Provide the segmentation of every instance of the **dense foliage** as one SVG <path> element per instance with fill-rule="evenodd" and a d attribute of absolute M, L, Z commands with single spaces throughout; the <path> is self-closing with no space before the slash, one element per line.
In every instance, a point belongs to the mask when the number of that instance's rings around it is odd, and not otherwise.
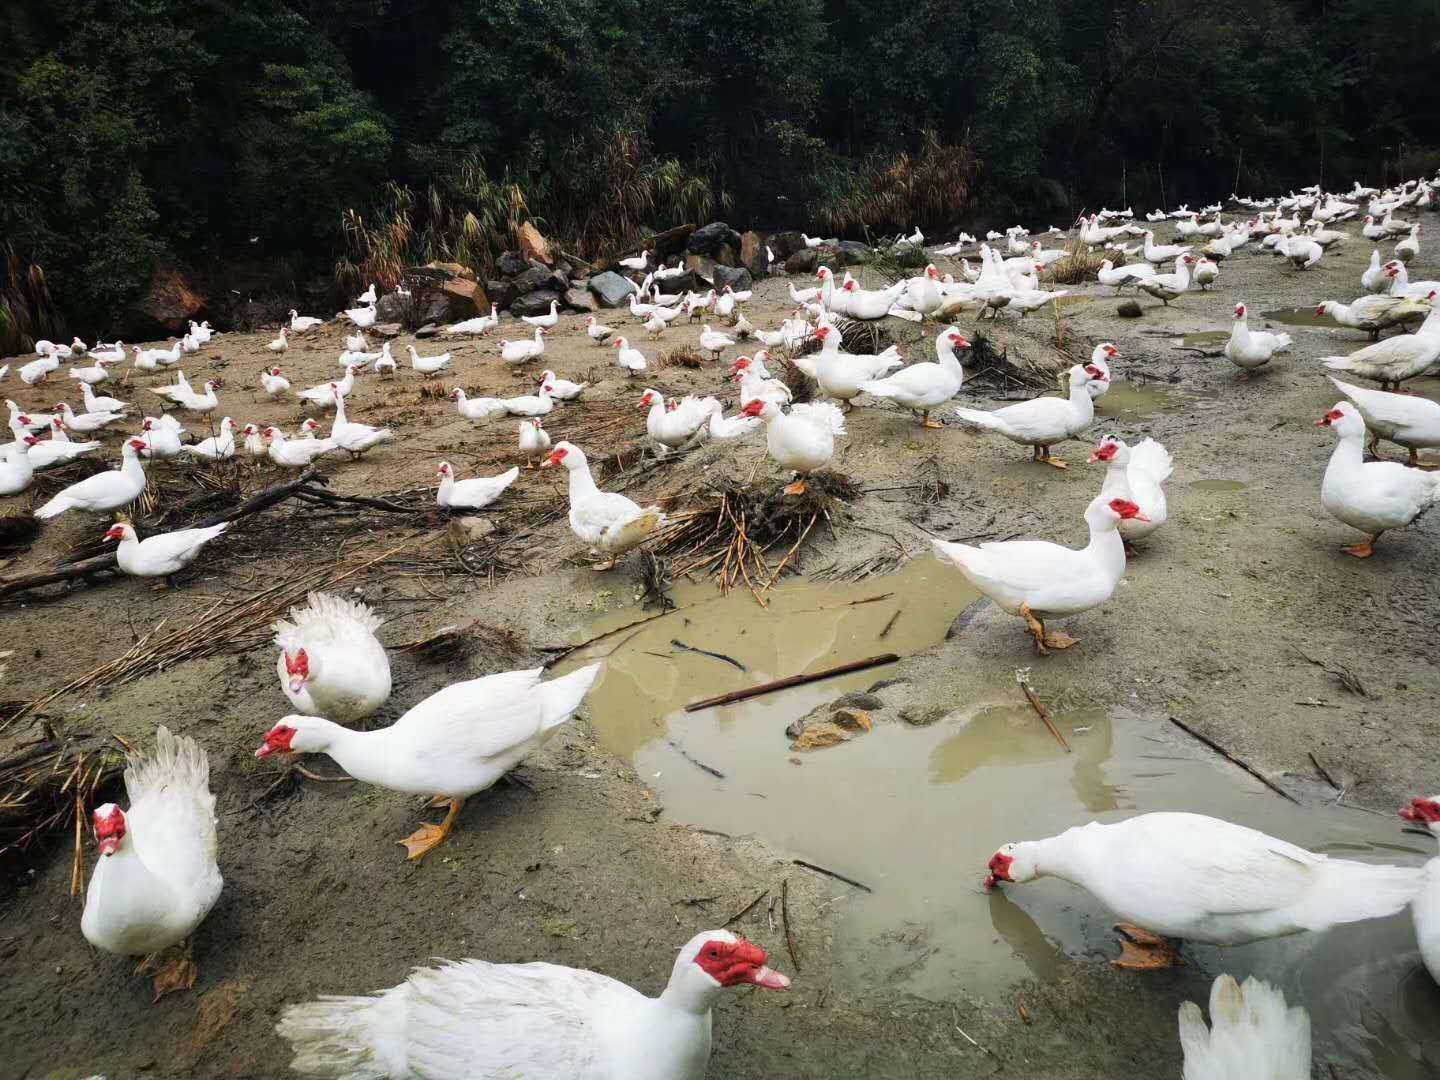
<path fill-rule="evenodd" d="M 516 215 L 529 215 L 587 254 L 703 211 L 721 210 L 736 223 L 880 231 L 998 221 L 1026 212 L 1061 221 L 1085 205 L 1170 204 L 1321 181 L 1343 187 L 1433 167 L 1440 126 L 1431 88 L 1440 46 L 1440 0 L 1422 0 L 1391 13 L 1354 0 L 685 0 L 659 5 L 617 0 L 8 0 L 0 17 L 8 58 L 0 74 L 0 234 L 25 264 L 38 262 L 62 308 L 95 316 L 118 311 L 143 288 L 157 262 L 182 261 L 213 290 L 284 267 L 302 288 L 356 249 L 356 220 L 405 238 L 385 254 L 399 261 L 434 251 L 484 261 Z"/>

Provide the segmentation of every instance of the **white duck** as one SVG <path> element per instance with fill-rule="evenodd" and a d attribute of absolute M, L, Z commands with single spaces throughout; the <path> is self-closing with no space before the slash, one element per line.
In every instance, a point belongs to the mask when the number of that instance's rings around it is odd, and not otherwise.
<path fill-rule="evenodd" d="M 1179 1035 L 1184 1055 L 1183 1080 L 1234 1080 L 1238 1063 L 1253 1080 L 1309 1080 L 1311 1073 L 1311 1028 L 1308 1013 L 1298 1005 L 1287 1009 L 1283 991 L 1251 976 L 1241 987 L 1232 976 L 1221 974 L 1213 983 L 1209 1003 L 1211 1025 L 1207 1027 L 1202 1010 L 1192 1002 L 1184 1002 L 1179 1009 Z"/>
<path fill-rule="evenodd" d="M 1295 235 L 1281 240 L 1277 246 L 1277 251 L 1291 262 L 1296 269 L 1307 270 L 1318 264 L 1324 255 L 1324 247 L 1307 235 Z"/>
<path fill-rule="evenodd" d="M 1358 558 L 1369 558 L 1373 553 L 1373 544 L 1383 532 L 1409 525 L 1440 499 L 1440 473 L 1430 473 L 1387 461 L 1365 462 L 1364 457 L 1365 423 L 1356 407 L 1348 402 L 1340 402 L 1315 423 L 1319 426 L 1331 426 L 1338 436 L 1338 442 L 1325 471 L 1321 492 L 1321 503 L 1334 518 L 1367 534 L 1365 541 L 1343 549 L 1346 553 Z"/>
<path fill-rule="evenodd" d="M 85 433 L 97 431 L 124 418 L 123 413 L 116 411 L 99 412 L 76 414 L 67 402 L 59 402 L 55 407 L 55 411 L 69 429 L 81 433 Z"/>
<path fill-rule="evenodd" d="M 347 309 L 344 313 L 358 329 L 364 330 L 369 328 L 375 324 L 377 316 L 377 309 L 373 304 L 354 309 Z"/>
<path fill-rule="evenodd" d="M 13 495 L 24 491 L 32 481 L 35 467 L 30 458 L 30 450 L 40 442 L 35 436 L 26 434 L 18 438 L 10 444 L 6 453 L 0 456 L 0 495 Z"/>
<path fill-rule="evenodd" d="M 556 401 L 569 401 L 577 399 L 584 390 L 590 385 L 588 381 L 579 383 L 558 377 L 554 371 L 548 369 L 542 372 L 540 383 L 548 387 L 548 393 Z"/>
<path fill-rule="evenodd" d="M 323 324 L 324 320 L 318 317 L 300 316 L 296 309 L 291 309 L 289 313 L 290 318 L 289 331 L 295 333 L 303 333 Z"/>
<path fill-rule="evenodd" d="M 450 392 L 449 399 L 456 403 L 459 414 L 466 419 L 474 421 L 485 421 L 506 415 L 508 411 L 503 400 L 491 397 L 469 398 L 462 388 L 456 387 Z"/>
<path fill-rule="evenodd" d="M 355 731 L 314 715 L 287 715 L 269 730 L 255 756 L 263 758 L 275 752 L 327 754 L 358 781 L 416 795 L 433 795 L 432 805 L 449 805 L 448 813 L 440 825 L 427 824 L 400 842 L 415 861 L 445 841 L 465 800 L 489 787 L 541 746 L 574 714 L 602 667 L 595 664 L 542 683 L 543 668 L 499 673 L 447 686 L 414 706 L 388 727 L 369 731 Z"/>
<path fill-rule="evenodd" d="M 942 423 L 930 420 L 930 413 L 951 400 L 960 390 L 964 377 L 963 370 L 954 350 L 970 348 L 970 342 L 953 326 L 941 331 L 935 340 L 937 362 L 922 362 L 905 367 L 883 379 L 870 381 L 861 385 L 860 390 L 872 396 L 892 401 L 917 414 L 923 426 L 931 428 L 943 427 Z"/>
<path fill-rule="evenodd" d="M 1363 348 L 1344 357 L 1323 357 L 1320 362 L 1330 370 L 1350 371 L 1359 376 L 1379 382 L 1382 389 L 1392 386 L 1397 389 L 1402 381 L 1421 374 L 1440 358 L 1440 307 L 1434 307 L 1415 334 L 1394 336 Z"/>
<path fill-rule="evenodd" d="M 225 532 L 229 522 L 205 528 L 184 529 L 150 536 L 141 541 L 132 524 L 122 522 L 114 525 L 105 533 L 103 539 L 118 541 L 116 553 L 118 567 L 127 575 L 141 577 L 165 577 L 169 579 L 197 559 L 205 545 Z"/>
<path fill-rule="evenodd" d="M 549 312 L 538 316 L 521 316 L 522 321 L 533 327 L 547 329 L 552 329 L 557 325 L 559 320 L 557 300 L 552 300 Z"/>
<path fill-rule="evenodd" d="M 1193 283 L 1203 291 L 1208 291 L 1211 285 L 1219 278 L 1219 266 L 1212 258 L 1202 257 L 1196 263 L 1192 277 Z"/>
<path fill-rule="evenodd" d="M 1419 252 L 1419 239 L 1421 226 L 1417 223 L 1412 226 L 1407 237 L 1396 244 L 1394 248 L 1395 257 L 1407 264 L 1417 257 Z"/>
<path fill-rule="evenodd" d="M 480 316 L 446 326 L 443 332 L 447 335 L 479 335 L 483 336 L 498 325 L 500 320 L 497 305 L 492 303 L 490 314 L 486 316 Z"/>
<path fill-rule="evenodd" d="M 646 358 L 639 350 L 632 347 L 626 337 L 621 336 L 614 339 L 611 346 L 616 349 L 616 364 L 632 376 L 646 370 L 647 364 Z"/>
<path fill-rule="evenodd" d="M 260 379 L 260 386 L 268 397 L 273 400 L 280 398 L 289 393 L 291 389 L 291 385 L 288 379 L 284 377 L 279 367 L 273 367 L 266 371 L 262 371 Z"/>
<path fill-rule="evenodd" d="M 183 446 L 181 436 L 185 434 L 185 428 L 169 414 L 160 417 L 145 417 L 142 422 L 142 429 L 137 438 L 142 444 L 141 457 L 154 460 L 166 460 L 175 458 L 182 452 Z"/>
<path fill-rule="evenodd" d="M 578 447 L 566 441 L 560 441 L 541 465 L 542 469 L 561 465 L 569 474 L 569 522 L 573 532 L 589 548 L 608 557 L 593 568 L 599 572 L 615 567 L 619 556 L 638 546 L 666 523 L 666 517 L 658 506 L 642 507 L 622 494 L 600 491 L 593 480 L 586 457 Z"/>
<path fill-rule="evenodd" d="M 71 367 L 68 371 L 68 377 L 77 380 L 82 384 L 92 386 L 101 384 L 109 379 L 107 364 L 102 362 L 98 362 L 91 366 L 81 368 Z"/>
<path fill-rule="evenodd" d="M 396 373 L 398 366 L 396 361 L 392 354 L 390 344 L 388 340 L 383 346 L 379 355 L 375 357 L 372 366 L 375 373 L 383 377 L 392 376 Z M 443 354 L 448 359 L 450 353 Z"/>
<path fill-rule="evenodd" d="M 7 399 L 5 403 L 9 411 L 9 425 L 13 428 L 18 422 L 29 431 L 36 432 L 44 430 L 49 424 L 49 419 L 36 419 L 24 413 L 15 401 Z"/>
<path fill-rule="evenodd" d="M 1269 363 L 1275 355 L 1288 351 L 1293 341 L 1289 334 L 1261 331 L 1251 332 L 1248 327 L 1247 306 L 1242 301 L 1233 308 L 1232 331 L 1223 353 L 1234 364 L 1247 373 L 1241 380 L 1248 378 L 1248 372 L 1258 369 Z"/>
<path fill-rule="evenodd" d="M 335 446 L 348 452 L 353 457 L 358 457 L 375 446 L 392 440 L 394 434 L 391 430 L 348 420 L 345 410 L 343 397 L 336 393 L 335 398 L 335 415 L 331 429 L 330 440 Z"/>
<path fill-rule="evenodd" d="M 834 454 L 835 438 L 846 436 L 843 413 L 832 402 L 815 402 L 793 406 L 787 414 L 773 401 L 760 399 L 750 402 L 741 410 L 744 415 L 761 417 L 767 425 L 767 452 L 780 466 L 797 474 L 796 480 L 783 489 L 788 496 L 805 493 L 807 476 L 829 464 Z"/>
<path fill-rule="evenodd" d="M 516 479 L 520 471 L 518 467 L 514 467 L 495 477 L 480 477 L 456 481 L 453 467 L 447 461 L 440 461 L 437 471 L 439 485 L 437 493 L 437 502 L 441 507 L 472 510 L 481 509 L 495 502 Z"/>
<path fill-rule="evenodd" d="M 544 337 L 546 330 L 536 327 L 533 340 L 524 339 L 513 341 L 500 338 L 499 345 L 501 358 L 508 364 L 522 364 L 542 356 L 545 350 Z"/>
<path fill-rule="evenodd" d="M 218 407 L 218 399 L 214 382 L 206 381 L 202 388 L 203 392 L 198 394 L 191 390 L 177 399 L 179 405 L 185 410 L 203 415 L 207 415 Z"/>
<path fill-rule="evenodd" d="M 662 453 L 670 449 L 678 449 L 692 442 L 699 432 L 707 428 L 709 418 L 713 413 L 723 412 L 722 405 L 713 397 L 699 398 L 692 395 L 670 403 L 668 407 L 665 398 L 659 391 L 646 388 L 637 406 L 648 410 L 646 421 L 647 434 Z"/>
<path fill-rule="evenodd" d="M 591 314 L 586 317 L 586 332 L 591 341 L 598 345 L 602 344 L 615 333 L 614 329 L 601 323 L 596 315 Z"/>
<path fill-rule="evenodd" d="M 64 489 L 35 511 L 35 517 L 41 520 L 48 520 L 73 509 L 91 512 L 104 512 L 124 507 L 139 497 L 144 490 L 146 481 L 144 469 L 137 454 L 146 445 L 138 439 L 127 439 L 122 446 L 122 464 L 119 470 L 102 472 L 86 478 Z"/>
<path fill-rule="evenodd" d="M 815 336 L 821 343 L 821 350 L 818 356 L 801 358 L 796 364 L 817 380 L 818 386 L 825 395 L 843 402 L 848 409 L 851 400 L 860 394 L 864 385 L 882 379 L 890 372 L 905 365 L 897 347 L 892 346 L 880 354 L 855 354 L 841 351 L 841 332 L 833 326 L 820 326 L 815 332 Z M 742 405 L 746 401 L 742 394 Z"/>
<path fill-rule="evenodd" d="M 1075 365 L 1068 372 L 1068 397 L 1043 397 L 1011 405 L 990 412 L 958 407 L 955 414 L 967 422 L 986 430 L 995 431 L 1014 443 L 1033 447 L 1035 460 L 1066 469 L 1066 463 L 1050 454 L 1049 447 L 1074 437 L 1090 426 L 1094 415 L 1093 400 L 1087 387 L 1089 380 L 1108 381 L 1107 376 L 1094 365 Z"/>
<path fill-rule="evenodd" d="M 210 461 L 226 460 L 233 457 L 236 449 L 235 442 L 236 425 L 232 418 L 227 416 L 222 420 L 217 434 L 183 448 L 186 453 Z"/>
<path fill-rule="evenodd" d="M 1171 456 L 1163 445 L 1147 437 L 1132 448 L 1115 434 L 1104 436 L 1090 458 L 1090 463 L 1105 462 L 1108 468 L 1099 497 L 1106 500 L 1119 499 L 1136 504 L 1141 512 L 1138 517 L 1122 519 L 1118 526 L 1122 539 L 1129 544 L 1149 536 L 1165 524 L 1168 515 L 1163 485 L 1174 469 Z"/>
<path fill-rule="evenodd" d="M 82 382 L 76 386 L 81 393 L 85 412 L 89 413 L 106 412 L 124 412 L 131 408 L 130 404 L 114 397 L 97 395 L 90 384 Z"/>
<path fill-rule="evenodd" d="M 355 381 L 355 369 L 347 367 L 346 374 L 338 381 L 324 382 L 300 391 L 296 395 L 302 405 L 318 407 L 322 409 L 333 408 L 336 400 L 346 398 L 353 389 Z"/>
<path fill-rule="evenodd" d="M 217 863 L 216 821 L 206 753 L 192 738 L 173 735 L 164 725 L 158 727 L 153 754 L 129 753 L 124 778 L 129 812 L 109 803 L 94 809 L 92 821 L 100 857 L 90 879 L 81 920 L 82 933 L 93 946 L 114 954 L 148 957 L 138 971 L 154 975 L 156 999 L 171 991 L 192 988 L 199 973 L 187 954 L 161 965 L 156 955 L 187 940 L 219 898 L 224 884 Z"/>
<path fill-rule="evenodd" d="M 375 304 L 378 299 L 376 283 L 371 283 L 365 292 L 356 298 L 356 303 L 363 305 L 368 305 Z"/>
<path fill-rule="evenodd" d="M 699 347 L 704 351 L 710 353 L 713 359 L 718 360 L 723 350 L 735 345 L 735 341 L 723 334 L 712 330 L 709 324 L 705 324 L 699 338 Z"/>
<path fill-rule="evenodd" d="M 546 415 L 553 410 L 554 402 L 546 384 L 542 383 L 533 395 L 523 395 L 501 400 L 506 412 L 511 415 L 526 417 L 534 417 Z"/>
<path fill-rule="evenodd" d="M 619 265 L 627 269 L 638 271 L 642 271 L 646 269 L 651 252 L 649 249 L 645 249 L 638 255 L 630 257 L 622 258 L 618 260 Z"/>
<path fill-rule="evenodd" d="M 1408 905 L 1421 884 L 1422 869 L 1343 860 L 1312 852 L 1256 830 L 1197 813 L 1145 813 L 1110 825 L 1093 822 L 1048 839 L 1007 843 L 990 859 L 987 889 L 1001 882 L 1021 883 L 1050 875 L 1080 886 L 1123 919 L 1121 930 L 1129 939 L 1116 966 L 1131 968 L 1164 968 L 1178 963 L 1176 950 L 1165 937 L 1219 945 L 1235 945 L 1308 931 L 1322 931 L 1339 924 L 1391 915 Z"/>
<path fill-rule="evenodd" d="M 1110 259 L 1103 260 L 1097 273 L 1097 280 L 1103 285 L 1115 287 L 1117 294 L 1127 285 L 1137 284 L 1141 280 L 1152 278 L 1156 273 L 1155 268 L 1148 263 L 1128 264 L 1116 268 Z"/>
<path fill-rule="evenodd" d="M 1335 301 L 1325 301 L 1316 306 L 1316 316 L 1328 316 L 1341 325 L 1366 331 L 1372 340 L 1377 340 L 1383 330 L 1392 326 L 1403 326 L 1408 323 L 1422 323 L 1430 312 L 1435 293 L 1423 300 L 1416 300 L 1384 294 L 1375 294 L 1362 296 L 1348 304 Z"/>
<path fill-rule="evenodd" d="M 1090 503 L 1084 516 L 1089 530 L 1089 543 L 1079 551 L 1044 541 L 1025 540 L 984 543 L 978 547 L 936 540 L 932 542 L 937 554 L 955 564 L 976 589 L 994 601 L 1004 611 L 1024 618 L 1039 655 L 1048 655 L 1050 650 L 1071 648 L 1078 640 L 1062 632 L 1045 630 L 1045 618 L 1080 613 L 1105 603 L 1113 594 L 1125 570 L 1125 548 L 1117 527 L 1122 520 L 1144 519 L 1139 507 L 1125 499 L 1106 500 L 1102 495 Z"/>
<path fill-rule="evenodd" d="M 722 411 L 715 411 L 710 414 L 707 425 L 708 438 L 714 441 L 728 441 L 742 438 L 764 426 L 764 420 L 759 416 L 749 416 L 742 412 L 732 417 L 724 417 Z"/>
<path fill-rule="evenodd" d="M 1154 232 L 1147 229 L 1144 233 L 1144 241 L 1143 254 L 1146 261 L 1156 265 L 1172 261 L 1191 251 L 1191 247 L 1187 245 L 1156 245 Z"/>
<path fill-rule="evenodd" d="M 844 313 L 853 318 L 864 320 L 874 320 L 882 318 L 890 313 L 896 302 L 905 291 L 906 283 L 901 281 L 883 290 L 865 290 L 860 288 L 854 280 L 846 282 L 841 291 L 845 294 Z"/>
<path fill-rule="evenodd" d="M 1440 403 L 1419 396 L 1392 393 L 1360 387 L 1346 383 L 1331 376 L 1330 380 L 1357 408 L 1371 436 L 1370 448 L 1373 453 L 1379 440 L 1384 439 L 1409 449 L 1408 466 L 1419 466 L 1418 449 L 1440 447 Z M 36 451 L 30 455 L 34 461 Z"/>
<path fill-rule="evenodd" d="M 273 463 L 286 468 L 304 468 L 310 466 L 316 458 L 335 450 L 336 446 L 332 439 L 298 438 L 293 440 L 286 438 L 280 429 L 273 427 L 266 427 L 261 435 L 269 442 L 268 456 Z"/>
<path fill-rule="evenodd" d="M 287 328 L 282 326 L 279 330 L 278 337 L 266 344 L 266 349 L 274 353 L 280 353 L 288 350 L 289 346 L 288 337 L 289 332 Z"/>
<path fill-rule="evenodd" d="M 1413 300 L 1423 300 L 1432 297 L 1440 288 L 1440 281 L 1429 280 L 1410 283 L 1408 276 L 1408 271 L 1404 264 L 1398 261 L 1393 260 L 1386 264 L 1384 270 L 1387 277 L 1391 279 L 1389 291 L 1390 295 L 1403 297 Z"/>
<path fill-rule="evenodd" d="M 788 405 L 794 396 L 784 381 L 768 377 L 762 365 L 757 366 L 747 357 L 738 357 L 731 370 L 731 381 L 738 384 L 738 401 L 741 408 L 757 400 L 769 401 L 781 406 Z"/>
<path fill-rule="evenodd" d="M 1175 260 L 1175 270 L 1172 274 L 1155 275 L 1146 279 L 1137 281 L 1137 286 L 1146 293 L 1162 301 L 1165 306 L 1189 290 L 1191 283 L 1191 269 L 1197 260 L 1192 254 L 1185 254 Z"/>
<path fill-rule="evenodd" d="M 1093 400 L 1097 400 L 1108 392 L 1112 384 L 1111 378 L 1110 361 L 1120 358 L 1121 354 L 1116 346 L 1109 342 L 1102 342 L 1093 347 L 1089 365 L 1101 374 L 1104 378 L 1091 378 L 1087 383 L 1086 389 Z"/>
<path fill-rule="evenodd" d="M 711 1053 L 711 1007 L 725 987 L 751 985 L 774 990 L 786 990 L 790 979 L 766 966 L 766 952 L 723 929 L 696 934 L 678 953 L 664 992 L 652 999 L 622 983 L 594 972 L 544 963 L 504 965 L 472 960 L 414 970 L 404 983 L 369 997 L 331 997 L 286 1009 L 276 1031 L 294 1047 L 293 1070 L 322 1075 L 400 1078 L 424 1075 L 439 1080 L 508 1076 L 581 1080 L 703 1080 Z"/>
<path fill-rule="evenodd" d="M 108 364 L 119 363 L 125 359 L 125 348 L 123 342 L 117 339 L 111 346 L 105 346 L 97 343 L 96 348 L 89 353 L 93 359 L 99 363 Z"/>
<path fill-rule="evenodd" d="M 541 420 L 536 416 L 521 421 L 518 427 L 518 444 L 520 453 L 532 467 L 536 467 L 549 451 L 552 441 L 550 435 L 543 429 Z"/>
<path fill-rule="evenodd" d="M 29 453 L 29 460 L 34 469 L 39 470 L 68 463 L 85 454 L 99 449 L 102 444 L 98 441 L 75 442 L 70 440 L 61 417 L 53 417 L 51 423 L 51 434 L 50 438 L 31 447 Z"/>
<path fill-rule="evenodd" d="M 426 378 L 432 377 L 449 366 L 451 359 L 451 353 L 447 352 L 427 357 L 422 357 L 412 344 L 407 346 L 410 357 L 412 368 Z"/>
<path fill-rule="evenodd" d="M 1361 284 L 1367 294 L 1377 293 L 1390 286 L 1390 279 L 1383 266 L 1379 249 L 1375 248 L 1372 252 L 1368 267 L 1362 275 Z"/>
<path fill-rule="evenodd" d="M 240 433 L 247 456 L 256 460 L 265 458 L 268 454 L 260 426 L 253 423 L 248 423 L 242 428 Z"/>
<path fill-rule="evenodd" d="M 1412 902 L 1412 912 L 1421 958 L 1434 981 L 1440 984 L 1440 856 L 1429 859 L 1423 870 L 1424 880 L 1420 891 Z M 1400 811 L 1400 816 L 1407 821 L 1426 828 L 1440 840 L 1440 796 L 1413 798 L 1408 806 Z"/>
<path fill-rule="evenodd" d="M 344 339 L 345 352 L 369 353 L 369 344 L 364 332 L 351 335 L 347 335 Z"/>
<path fill-rule="evenodd" d="M 275 668 L 282 690 L 294 708 L 313 716 L 321 716 L 340 724 L 350 724 L 369 717 L 388 699 L 392 688 L 389 658 L 375 633 L 384 621 L 366 604 L 326 593 L 310 593 L 305 606 L 292 608 L 287 617 L 273 624 L 274 640 L 280 651 Z"/>

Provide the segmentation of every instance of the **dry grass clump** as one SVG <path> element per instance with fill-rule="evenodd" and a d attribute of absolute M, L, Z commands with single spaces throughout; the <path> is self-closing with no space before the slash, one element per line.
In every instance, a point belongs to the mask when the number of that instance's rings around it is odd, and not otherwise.
<path fill-rule="evenodd" d="M 72 894 L 80 889 L 85 824 L 91 810 L 117 782 L 126 765 L 124 752 L 101 745 L 98 740 L 88 740 L 83 744 L 71 741 L 58 745 L 49 737 L 20 750 L 0 764 L 0 857 L 26 848 L 53 832 L 73 828 L 75 837 Z"/>
<path fill-rule="evenodd" d="M 828 230 L 838 232 L 910 230 L 916 223 L 947 224 L 961 220 L 969 205 L 970 188 L 982 164 L 967 144 L 946 144 L 933 128 L 922 131 L 920 153 L 902 152 L 889 159 L 867 159 L 853 188 L 819 209 L 818 217 Z"/>
<path fill-rule="evenodd" d="M 682 367 L 690 369 L 699 369 L 705 365 L 705 360 L 694 346 L 684 346 L 661 353 L 652 366 L 656 371 L 671 367 Z"/>
<path fill-rule="evenodd" d="M 1103 261 L 1110 259 L 1115 266 L 1124 265 L 1125 259 L 1124 253 L 1113 251 L 1105 251 L 1091 252 L 1088 247 L 1077 240 L 1072 246 L 1068 255 L 1051 264 L 1047 271 L 1050 280 L 1058 284 L 1080 284 L 1095 280 Z"/>

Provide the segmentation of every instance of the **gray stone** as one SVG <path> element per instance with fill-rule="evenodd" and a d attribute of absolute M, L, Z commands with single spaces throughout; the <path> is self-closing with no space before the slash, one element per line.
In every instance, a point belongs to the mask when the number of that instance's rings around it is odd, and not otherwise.
<path fill-rule="evenodd" d="M 372 326 L 370 332 L 378 336 L 388 338 L 394 338 L 400 335 L 403 331 L 401 324 L 397 322 L 389 322 L 387 323 L 377 323 Z"/>
<path fill-rule="evenodd" d="M 869 262 L 873 256 L 873 250 L 866 244 L 856 241 L 839 241 L 838 249 L 844 260 L 840 265 L 847 266 L 863 265 Z"/>
<path fill-rule="evenodd" d="M 560 301 L 561 297 L 560 293 L 552 289 L 539 289 L 523 295 L 511 304 L 509 310 L 514 316 L 535 316 L 548 314 L 552 303 Z"/>
<path fill-rule="evenodd" d="M 803 248 L 791 254 L 785 261 L 785 271 L 789 274 L 814 274 L 819 264 L 818 249 Z"/>
<path fill-rule="evenodd" d="M 500 309 L 507 309 L 517 295 L 513 282 L 497 280 L 486 280 L 485 289 L 490 301 Z M 489 314 L 488 310 L 485 314 Z"/>
<path fill-rule="evenodd" d="M 588 278 L 587 287 L 597 298 L 602 306 L 609 308 L 618 307 L 625 303 L 631 294 L 638 292 L 636 285 L 631 281 L 612 271 L 606 271 Z"/>
<path fill-rule="evenodd" d="M 798 251 L 806 249 L 802 234 L 797 231 L 786 231 L 771 235 L 766 242 L 772 251 L 777 263 L 782 263 Z"/>
<path fill-rule="evenodd" d="M 739 234 L 725 222 L 712 222 L 692 232 L 686 241 L 685 249 L 688 253 L 715 256 L 722 245 L 729 245 L 733 251 L 739 252 L 742 242 Z"/>
<path fill-rule="evenodd" d="M 830 709 L 852 708 L 873 712 L 885 708 L 885 702 L 875 694 L 857 691 L 844 695 L 831 704 Z"/>
<path fill-rule="evenodd" d="M 744 268 L 737 268 L 726 266 L 717 266 L 714 271 L 713 286 L 718 291 L 722 291 L 728 286 L 736 291 L 748 290 L 753 286 L 750 272 Z"/>
<path fill-rule="evenodd" d="M 714 260 L 705 255 L 695 254 L 688 254 L 685 263 L 687 269 L 698 278 L 703 280 L 704 285 L 707 289 L 712 284 L 716 267 Z"/>
<path fill-rule="evenodd" d="M 593 294 L 583 288 L 570 288 L 564 294 L 563 301 L 566 306 L 574 310 L 588 312 L 593 312 L 597 310 L 599 305 Z"/>
<path fill-rule="evenodd" d="M 1117 313 L 1120 317 L 1127 318 L 1140 318 L 1143 314 L 1143 310 L 1140 304 L 1134 300 L 1127 300 L 1118 305 L 1117 309 Z"/>
<path fill-rule="evenodd" d="M 440 330 L 440 325 L 435 323 L 428 323 L 416 330 L 414 336 L 418 339 L 430 338 L 436 336 Z"/>
<path fill-rule="evenodd" d="M 393 292 L 379 297 L 376 306 L 377 322 L 403 322 L 414 308 L 413 297 L 407 297 Z"/>
<path fill-rule="evenodd" d="M 567 286 L 561 284 L 557 285 L 553 273 L 549 268 L 542 266 L 531 266 L 513 278 L 512 283 L 517 295 L 521 296 L 540 289 L 551 289 L 557 291 Z"/>
<path fill-rule="evenodd" d="M 517 276 L 529 268 L 530 263 L 520 251 L 509 251 L 502 254 L 497 262 L 497 268 L 502 275 L 509 277 Z"/>
<path fill-rule="evenodd" d="M 911 726 L 922 727 L 933 725 L 949 714 L 947 709 L 937 706 L 906 706 L 899 711 L 899 716 L 902 721 Z"/>

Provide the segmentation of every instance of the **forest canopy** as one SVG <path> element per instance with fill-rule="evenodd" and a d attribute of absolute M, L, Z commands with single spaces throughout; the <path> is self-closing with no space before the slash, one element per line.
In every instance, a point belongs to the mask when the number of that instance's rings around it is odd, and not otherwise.
<path fill-rule="evenodd" d="M 36 263 L 61 308 L 97 319 L 123 310 L 162 264 L 186 265 L 213 290 L 264 277 L 298 292 L 323 290 L 360 228 L 387 230 L 399 260 L 449 254 L 478 265 L 508 246 L 507 223 L 529 216 L 587 257 L 705 213 L 753 227 L 810 226 L 850 235 L 1042 216 L 1064 225 L 1082 207 L 1174 204 L 1321 182 L 1341 188 L 1435 168 L 1440 116 L 1431 89 L 1440 49 L 1440 0 L 1421 0 L 1390 16 L 1353 0 L 678 0 L 660 5 L 611 0 L 9 0 L 0 21 L 9 56 L 0 76 L 0 238 L 9 248 L 11 274 Z"/>

